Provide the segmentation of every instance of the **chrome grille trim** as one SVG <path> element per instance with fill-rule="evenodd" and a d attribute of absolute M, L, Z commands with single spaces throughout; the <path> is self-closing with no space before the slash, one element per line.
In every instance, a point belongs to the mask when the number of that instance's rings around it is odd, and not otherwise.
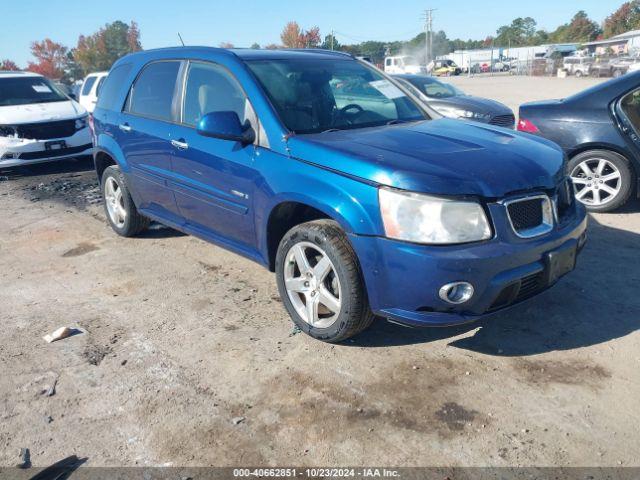
<path fill-rule="evenodd" d="M 550 198 L 544 194 L 537 195 L 533 195 L 504 200 L 501 202 L 504 206 L 509 223 L 513 231 L 518 237 L 527 239 L 537 237 L 545 234 L 551 231 L 554 226 L 555 209 Z M 530 228 L 518 230 L 515 226 L 509 211 L 509 206 L 526 201 L 535 200 L 537 199 L 541 200 L 542 218 L 542 222 L 538 225 Z"/>

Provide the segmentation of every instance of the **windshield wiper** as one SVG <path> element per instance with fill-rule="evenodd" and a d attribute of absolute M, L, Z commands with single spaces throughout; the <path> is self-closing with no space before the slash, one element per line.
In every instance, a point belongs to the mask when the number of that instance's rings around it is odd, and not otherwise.
<path fill-rule="evenodd" d="M 386 125 L 393 125 L 398 124 L 405 123 L 409 122 L 407 120 L 395 119 L 387 122 Z"/>

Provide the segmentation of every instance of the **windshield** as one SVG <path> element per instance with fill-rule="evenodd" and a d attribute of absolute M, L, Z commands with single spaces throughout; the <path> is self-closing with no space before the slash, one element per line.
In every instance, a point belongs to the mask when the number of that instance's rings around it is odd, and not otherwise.
<path fill-rule="evenodd" d="M 9 78 L 0 78 L 0 106 L 9 106 L 66 101 L 70 100 L 47 79 L 42 77 L 13 77 Z"/>
<path fill-rule="evenodd" d="M 247 61 L 247 64 L 265 90 L 282 121 L 289 130 L 299 134 L 376 126 L 399 122 L 423 120 L 427 117 L 420 107 L 399 88 L 389 81 L 376 70 L 356 61 L 345 59 L 307 59 L 257 60 Z"/>
<path fill-rule="evenodd" d="M 408 81 L 417 88 L 421 92 L 428 97 L 434 99 L 439 99 L 465 95 L 463 91 L 450 84 L 443 83 L 433 79 L 427 79 L 413 78 Z"/>

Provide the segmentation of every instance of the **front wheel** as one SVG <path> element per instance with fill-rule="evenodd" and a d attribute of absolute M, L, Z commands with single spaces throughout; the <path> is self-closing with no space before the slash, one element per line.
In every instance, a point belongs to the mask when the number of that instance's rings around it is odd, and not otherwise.
<path fill-rule="evenodd" d="M 577 200 L 584 204 L 588 210 L 596 212 L 609 212 L 623 205 L 629 198 L 633 190 L 635 175 L 632 167 L 626 158 L 616 153 L 605 150 L 591 150 L 577 155 L 570 160 L 568 166 L 569 173 L 573 183 Z"/>
<path fill-rule="evenodd" d="M 279 292 L 285 306 L 294 323 L 303 331 L 314 338 L 328 342 L 338 342 L 358 334 L 369 326 L 374 318 L 369 306 L 365 287 L 360 270 L 358 259 L 345 234 L 336 222 L 329 220 L 320 220 L 301 224 L 289 230 L 280 243 L 276 258 L 276 273 Z"/>

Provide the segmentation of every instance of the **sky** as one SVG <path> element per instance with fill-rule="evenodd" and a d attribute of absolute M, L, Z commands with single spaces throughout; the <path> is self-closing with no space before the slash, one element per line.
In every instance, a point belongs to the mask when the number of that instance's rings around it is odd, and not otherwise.
<path fill-rule="evenodd" d="M 243 0 L 239 1 L 183 0 L 168 2 L 160 0 L 0 0 L 0 59 L 10 58 L 23 68 L 30 59 L 30 42 L 48 37 L 69 47 L 76 46 L 79 34 L 89 35 L 105 24 L 117 20 L 139 23 L 144 49 L 178 45 L 178 31 L 187 45 L 204 45 L 217 46 L 222 42 L 230 42 L 239 47 L 247 47 L 256 42 L 262 45 L 279 42 L 279 35 L 286 22 L 294 19 L 304 28 L 318 26 L 323 37 L 334 30 L 339 43 L 358 43 L 365 40 L 408 40 L 424 29 L 424 9 L 436 9 L 433 18 L 433 30 L 444 30 L 449 38 L 482 39 L 494 34 L 496 29 L 517 17 L 532 16 L 538 23 L 538 28 L 551 30 L 568 21 L 580 9 L 585 10 L 590 17 L 600 22 L 622 4 L 624 0 L 538 0 L 534 1 L 502 0 L 340 0 L 307 1 L 303 0 Z"/>

